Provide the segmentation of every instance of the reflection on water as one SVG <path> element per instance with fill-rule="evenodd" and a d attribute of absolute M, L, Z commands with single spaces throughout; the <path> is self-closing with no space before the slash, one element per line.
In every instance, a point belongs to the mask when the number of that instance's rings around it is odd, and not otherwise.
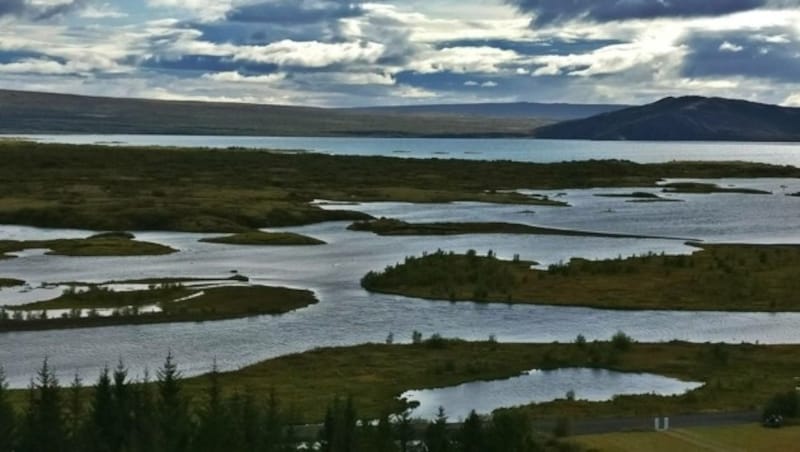
<path fill-rule="evenodd" d="M 235 369 L 268 358 L 320 347 L 383 341 L 391 331 L 398 340 L 410 340 L 412 331 L 469 339 L 486 339 L 494 333 L 501 341 L 537 342 L 572 341 L 579 333 L 590 339 L 607 339 L 620 329 L 642 342 L 672 340 L 780 343 L 800 343 L 800 314 L 656 312 L 623 312 L 561 307 L 458 304 L 413 300 L 397 296 L 370 294 L 361 289 L 358 281 L 366 273 L 437 248 L 462 252 L 472 248 L 483 254 L 493 249 L 502 259 L 519 255 L 546 265 L 578 256 L 593 259 L 652 252 L 687 253 L 694 250 L 679 241 L 546 236 L 494 235 L 439 237 L 379 237 L 370 233 L 346 231 L 347 223 L 336 222 L 289 229 L 323 239 L 330 245 L 315 247 L 252 247 L 199 243 L 202 234 L 151 232 L 137 234 L 139 239 L 162 243 L 180 251 L 171 255 L 117 258 L 74 258 L 33 254 L 0 262 L 0 277 L 23 279 L 30 287 L 0 290 L 0 304 L 17 304 L 58 296 L 49 289 L 36 289 L 46 282 L 95 282 L 174 277 L 218 278 L 235 270 L 257 284 L 314 289 L 321 302 L 288 315 L 214 322 L 129 326 L 74 330 L 0 334 L 0 358 L 14 387 L 23 387 L 46 355 L 67 380 L 76 371 L 90 382 L 104 363 L 113 364 L 122 356 L 139 376 L 145 367 L 155 370 L 172 349 L 187 376 L 207 371 L 215 357 L 223 370 Z M 640 204 L 617 198 L 598 198 L 594 194 L 621 190 L 568 190 L 563 198 L 574 207 L 566 208 L 460 203 L 441 205 L 416 205 L 397 203 L 374 203 L 348 207 L 370 213 L 417 221 L 505 221 L 606 232 L 694 237 L 711 241 L 800 242 L 798 198 L 784 196 L 780 190 L 800 191 L 798 180 L 735 181 L 768 189 L 775 195 L 678 195 L 687 202 Z M 84 231 L 55 231 L 2 225 L 0 238 L 29 238 L 89 235 Z"/>
<path fill-rule="evenodd" d="M 567 398 L 567 392 L 577 400 L 596 401 L 607 401 L 618 395 L 626 395 L 653 394 L 666 396 L 679 395 L 700 387 L 703 383 L 687 382 L 652 374 L 623 373 L 597 369 L 570 368 L 550 371 L 531 371 L 514 378 L 502 380 L 472 382 L 452 387 L 437 389 L 408 391 L 399 396 L 410 401 L 416 401 L 421 404 L 412 411 L 412 417 L 430 420 L 435 419 L 438 413 L 439 407 L 444 407 L 450 421 L 457 421 L 465 419 L 473 409 L 479 414 L 489 414 L 496 409 L 550 401 Z"/>

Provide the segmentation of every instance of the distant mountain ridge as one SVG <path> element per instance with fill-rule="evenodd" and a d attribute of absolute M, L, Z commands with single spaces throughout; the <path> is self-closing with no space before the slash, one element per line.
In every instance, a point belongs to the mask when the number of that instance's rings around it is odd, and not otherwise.
<path fill-rule="evenodd" d="M 156 134 L 274 136 L 363 136 L 388 137 L 531 137 L 534 128 L 549 122 L 533 118 L 496 118 L 437 114 L 423 115 L 392 113 L 364 112 L 347 109 L 333 109 L 276 105 L 157 100 L 84 96 L 35 92 L 0 90 L 0 134 L 43 134 L 54 133 L 91 134 Z"/>
<path fill-rule="evenodd" d="M 684 97 L 669 97 L 651 104 L 606 113 L 587 118 L 562 122 L 537 128 L 533 135 L 538 138 L 563 139 L 680 141 L 800 141 L 800 109 L 731 99 L 688 96 Z"/>
<path fill-rule="evenodd" d="M 351 109 L 352 111 L 386 113 L 411 114 L 438 114 L 508 118 L 545 118 L 555 120 L 567 120 L 584 118 L 600 114 L 619 110 L 630 107 L 630 105 L 604 104 L 535 103 L 529 102 L 516 102 L 514 103 L 478 103 L 456 104 L 442 104 L 410 106 L 361 107 Z"/>

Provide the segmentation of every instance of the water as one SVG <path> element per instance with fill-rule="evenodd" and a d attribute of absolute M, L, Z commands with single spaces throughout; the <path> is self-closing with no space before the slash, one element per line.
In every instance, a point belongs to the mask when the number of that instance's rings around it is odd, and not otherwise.
<path fill-rule="evenodd" d="M 349 138 L 194 136 L 172 135 L 16 135 L 39 141 L 79 144 L 93 144 L 149 146 L 184 146 L 195 147 L 294 150 L 303 150 L 342 155 L 379 155 L 409 158 L 426 158 L 484 160 L 509 160 L 525 162 L 552 162 L 595 159 L 622 159 L 645 163 L 665 162 L 675 160 L 728 161 L 738 160 L 800 166 L 800 143 L 690 142 L 602 142 L 574 140 L 511 139 L 437 139 L 415 138 Z"/>
<path fill-rule="evenodd" d="M 800 313 L 626 312 L 562 307 L 490 305 L 425 301 L 364 292 L 358 281 L 366 273 L 437 248 L 462 252 L 472 248 L 483 254 L 493 249 L 501 258 L 521 257 L 546 265 L 575 257 L 598 259 L 649 252 L 688 253 L 694 250 L 678 240 L 502 235 L 480 235 L 441 237 L 379 237 L 369 233 L 348 231 L 347 223 L 335 222 L 287 229 L 324 239 L 329 245 L 314 247 L 253 247 L 198 243 L 199 238 L 213 235 L 165 232 L 137 233 L 139 239 L 161 243 L 180 251 L 170 256 L 75 258 L 29 253 L 18 259 L 0 261 L 0 276 L 25 280 L 30 287 L 0 290 L 0 304 L 17 304 L 57 296 L 60 291 L 41 284 L 76 281 L 89 282 L 165 277 L 225 278 L 235 269 L 256 283 L 315 290 L 321 303 L 286 315 L 215 322 L 125 326 L 77 330 L 0 334 L 0 358 L 14 387 L 23 387 L 46 355 L 66 380 L 76 372 L 91 382 L 101 366 L 123 357 L 135 376 L 159 367 L 171 349 L 186 375 L 208 372 L 215 357 L 222 370 L 236 369 L 262 360 L 319 347 L 381 342 L 391 333 L 401 342 L 409 342 L 413 331 L 481 341 L 492 335 L 505 342 L 569 342 L 582 333 L 588 340 L 607 339 L 620 329 L 642 342 L 670 340 L 779 343 L 800 343 Z M 678 203 L 627 203 L 624 199 L 595 197 L 601 193 L 634 191 L 603 189 L 565 191 L 561 198 L 573 205 L 567 208 L 471 203 L 435 204 L 376 203 L 358 204 L 347 208 L 413 221 L 506 221 L 545 226 L 622 233 L 683 237 L 720 242 L 800 243 L 800 198 L 785 196 L 785 192 L 800 191 L 799 180 L 715 180 L 720 184 L 767 189 L 775 193 L 766 196 L 731 194 L 697 195 L 671 195 L 686 201 Z M 0 225 L 0 238 L 84 237 L 93 231 L 53 230 Z M 557 192 L 542 192 L 557 197 Z"/>
<path fill-rule="evenodd" d="M 679 395 L 700 387 L 702 383 L 688 382 L 652 374 L 623 373 L 596 369 L 570 368 L 550 371 L 533 370 L 517 377 L 501 380 L 469 382 L 458 386 L 436 389 L 406 391 L 400 397 L 412 401 L 417 401 L 421 405 L 412 411 L 412 417 L 432 420 L 436 418 L 440 407 L 445 407 L 449 421 L 463 421 L 474 409 L 479 415 L 489 414 L 499 408 L 519 406 L 534 403 L 540 403 L 566 398 L 568 392 L 572 392 L 576 400 L 597 401 L 608 401 L 619 395 L 655 394 L 664 396 Z"/>

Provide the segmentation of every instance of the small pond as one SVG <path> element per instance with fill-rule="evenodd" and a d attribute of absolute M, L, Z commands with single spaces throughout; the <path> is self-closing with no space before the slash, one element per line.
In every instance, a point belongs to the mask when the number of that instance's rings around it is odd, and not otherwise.
<path fill-rule="evenodd" d="M 575 400 L 608 401 L 619 395 L 655 394 L 660 395 L 679 395 L 700 387 L 703 383 L 687 382 L 654 374 L 632 373 L 623 373 L 600 369 L 574 368 L 568 368 L 549 371 L 533 370 L 511 379 L 473 382 L 447 388 L 407 391 L 401 397 L 421 404 L 411 412 L 414 418 L 433 419 L 437 416 L 439 407 L 444 407 L 449 420 L 453 422 L 465 419 L 473 409 L 479 414 L 489 414 L 496 409 L 550 401 L 566 398 L 568 392 L 574 393 Z"/>

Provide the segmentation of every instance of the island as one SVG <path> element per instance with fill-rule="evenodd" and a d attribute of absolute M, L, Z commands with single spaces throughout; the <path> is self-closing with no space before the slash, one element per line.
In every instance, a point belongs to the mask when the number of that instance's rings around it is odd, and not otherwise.
<path fill-rule="evenodd" d="M 466 254 L 439 251 L 419 257 L 409 257 L 402 263 L 388 267 L 380 272 L 369 272 L 362 280 L 362 286 L 369 291 L 435 300 L 578 306 L 606 309 L 773 312 L 799 312 L 800 304 L 796 296 L 800 286 L 795 270 L 800 263 L 800 246 L 791 245 L 691 244 L 699 250 L 689 255 L 650 254 L 597 261 L 578 259 L 551 265 L 546 269 L 533 268 L 534 263 L 516 259 L 512 261 L 500 260 L 492 253 L 482 257 L 473 251 Z"/>
<path fill-rule="evenodd" d="M 29 249 L 48 249 L 47 254 L 76 257 L 132 256 L 152 256 L 170 254 L 178 251 L 170 247 L 164 245 L 148 242 L 136 241 L 134 235 L 126 232 L 113 232 L 111 233 L 100 233 L 81 239 L 63 239 L 18 241 L 12 240 L 0 240 L 0 259 L 14 257 L 8 253 L 20 252 Z"/>
<path fill-rule="evenodd" d="M 318 239 L 300 234 L 289 232 L 278 232 L 251 231 L 225 236 L 200 239 L 201 242 L 220 244 L 237 245 L 266 246 L 296 246 L 323 245 L 327 243 Z"/>
<path fill-rule="evenodd" d="M 176 282 L 163 282 L 142 290 L 118 291 L 99 285 L 91 285 L 85 290 L 71 288 L 55 299 L 14 306 L 7 306 L 0 310 L 0 332 L 77 328 L 119 325 L 184 322 L 198 322 L 266 315 L 278 315 L 316 304 L 318 301 L 313 291 L 254 285 L 224 285 L 207 288 L 196 288 Z M 57 310 L 58 315 L 52 316 L 49 310 Z"/>

